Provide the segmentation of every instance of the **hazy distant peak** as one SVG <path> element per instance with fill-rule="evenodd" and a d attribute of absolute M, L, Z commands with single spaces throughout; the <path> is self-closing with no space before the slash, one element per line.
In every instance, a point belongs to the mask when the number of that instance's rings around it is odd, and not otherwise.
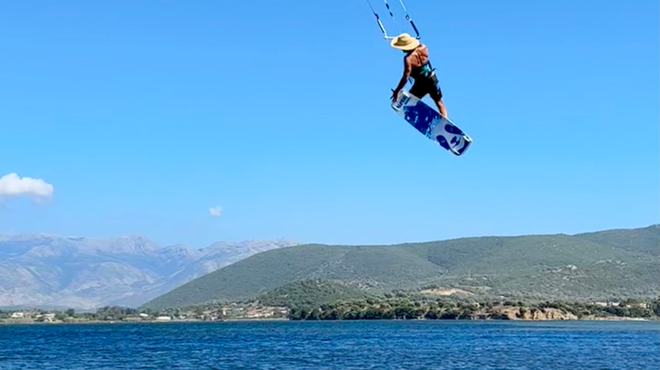
<path fill-rule="evenodd" d="M 292 240 L 282 238 L 278 239 L 271 240 L 255 239 L 249 239 L 237 242 L 233 242 L 221 241 L 214 243 L 203 249 L 209 251 L 224 249 L 229 248 L 254 248 L 274 246 L 279 247 L 284 247 L 289 246 L 298 245 L 299 243 L 293 240 Z"/>
<path fill-rule="evenodd" d="M 175 255 L 183 257 L 193 258 L 197 258 L 203 255 L 203 252 L 200 250 L 191 246 L 181 243 L 177 244 L 171 245 L 161 249 L 160 253 L 168 255 Z"/>
<path fill-rule="evenodd" d="M 19 241 L 33 240 L 54 239 L 59 236 L 42 233 L 0 233 L 0 241 L 14 240 Z"/>
<path fill-rule="evenodd" d="M 20 304 L 35 306 L 44 306 L 56 304 L 65 304 L 80 308 L 91 308 L 110 304 L 139 305 L 188 281 L 260 252 L 292 244 L 288 241 L 251 240 L 239 242 L 219 243 L 220 247 L 216 250 L 205 251 L 182 243 L 162 247 L 148 238 L 138 235 L 96 238 L 76 236 L 61 236 L 42 233 L 29 234 L 5 233 L 0 235 L 0 306 Z"/>
<path fill-rule="evenodd" d="M 176 244 L 170 245 L 163 248 L 161 249 L 165 250 L 176 251 L 193 249 L 191 250 L 197 250 L 197 249 L 193 247 L 183 243 L 178 243 Z"/>

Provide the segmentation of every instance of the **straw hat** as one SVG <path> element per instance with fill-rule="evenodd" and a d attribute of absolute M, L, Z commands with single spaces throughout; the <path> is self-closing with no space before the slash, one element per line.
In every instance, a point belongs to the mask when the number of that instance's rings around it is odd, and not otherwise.
<path fill-rule="evenodd" d="M 392 39 L 390 43 L 393 48 L 396 48 L 401 50 L 408 51 L 415 49 L 420 44 L 419 40 L 412 37 L 407 33 L 403 33 L 398 36 Z"/>

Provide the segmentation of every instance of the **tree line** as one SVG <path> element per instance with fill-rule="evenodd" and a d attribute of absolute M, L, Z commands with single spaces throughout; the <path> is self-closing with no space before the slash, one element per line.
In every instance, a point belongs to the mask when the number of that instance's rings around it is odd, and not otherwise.
<path fill-rule="evenodd" d="M 513 312 L 513 318 L 522 318 L 542 316 L 548 313 L 549 309 L 554 309 L 566 315 L 570 314 L 580 319 L 591 317 L 608 317 L 656 319 L 660 317 L 660 300 L 655 300 L 648 302 L 638 302 L 626 301 L 608 306 L 604 306 L 593 303 L 557 301 L 549 301 L 530 303 L 519 301 L 487 301 L 475 302 L 442 300 L 421 302 L 408 299 L 402 299 L 370 300 L 340 302 L 315 306 L 307 305 L 291 307 L 288 318 L 292 320 L 362 320 L 385 319 L 451 319 L 507 319 L 512 317 L 505 312 Z"/>

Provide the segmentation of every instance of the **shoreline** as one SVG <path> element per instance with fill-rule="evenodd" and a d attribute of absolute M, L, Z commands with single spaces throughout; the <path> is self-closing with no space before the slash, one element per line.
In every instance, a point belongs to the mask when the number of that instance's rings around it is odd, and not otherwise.
<path fill-rule="evenodd" d="M 348 319 L 326 320 L 294 320 L 286 318 L 275 318 L 271 319 L 261 318 L 242 318 L 219 320 L 129 320 L 100 320 L 78 321 L 56 321 L 52 322 L 20 321 L 15 322 L 5 321 L 0 321 L 0 326 L 37 325 L 71 325 L 106 324 L 170 324 L 175 323 L 179 324 L 188 323 L 226 323 L 265 322 L 346 322 L 375 321 L 453 321 L 478 322 L 501 321 L 536 322 L 580 322 L 597 321 L 622 322 L 626 321 L 643 322 L 660 322 L 658 318 L 651 319 L 645 318 L 623 317 L 595 317 L 593 318 L 569 319 L 501 319 L 497 318 L 483 319 L 478 318 L 472 319 Z"/>

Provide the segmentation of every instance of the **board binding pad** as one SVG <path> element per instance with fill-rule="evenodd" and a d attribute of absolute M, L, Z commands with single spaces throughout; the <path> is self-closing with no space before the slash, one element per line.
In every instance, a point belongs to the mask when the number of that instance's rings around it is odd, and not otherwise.
<path fill-rule="evenodd" d="M 448 119 L 437 112 L 418 98 L 406 91 L 401 91 L 398 96 L 396 101 L 391 105 L 393 109 L 411 125 L 421 133 L 430 139 L 438 143 L 442 147 L 458 156 L 462 155 L 472 143 L 472 139 Z"/>

